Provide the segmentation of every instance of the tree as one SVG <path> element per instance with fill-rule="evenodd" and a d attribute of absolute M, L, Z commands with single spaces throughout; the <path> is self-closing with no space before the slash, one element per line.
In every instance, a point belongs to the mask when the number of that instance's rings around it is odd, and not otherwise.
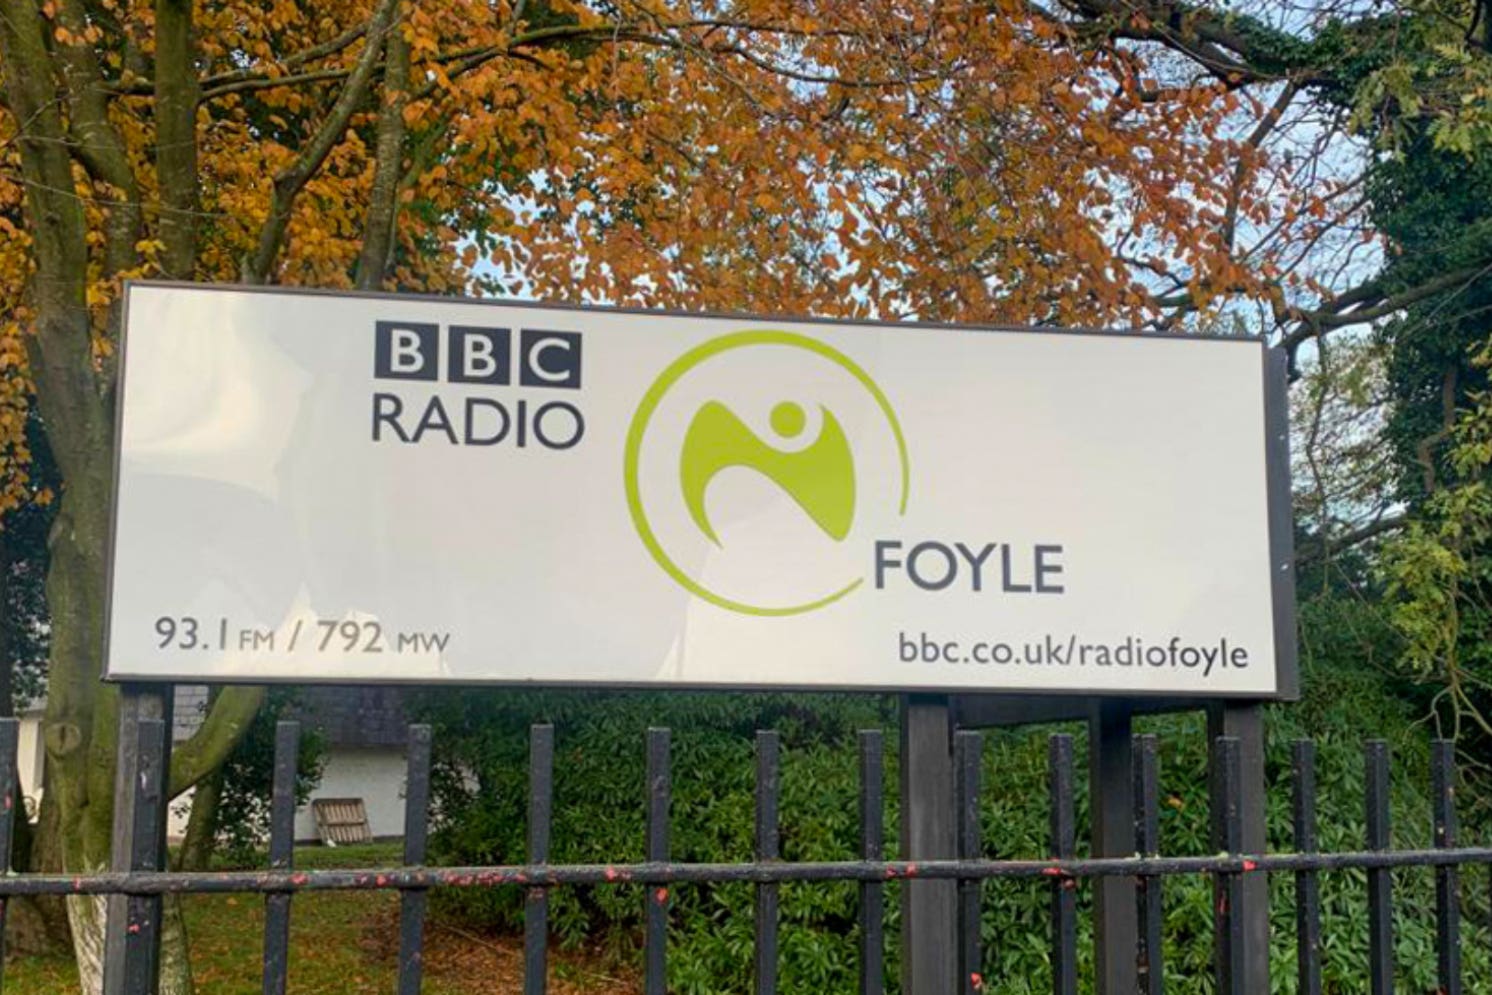
<path fill-rule="evenodd" d="M 1314 300 L 1276 305 L 1273 330 L 1281 344 L 1307 358 L 1295 367 L 1306 389 L 1296 436 L 1305 443 L 1304 562 L 1320 585 L 1353 573 L 1386 582 L 1392 615 L 1405 646 L 1401 664 L 1428 689 L 1429 708 L 1446 732 L 1461 735 L 1468 756 L 1485 771 L 1486 745 L 1492 741 L 1492 660 L 1485 649 L 1492 624 L 1492 398 L 1488 381 L 1492 262 L 1492 5 L 1485 0 L 1408 0 L 1386 5 L 1324 5 L 1310 18 L 1283 11 L 1272 25 L 1263 6 L 1239 13 L 1212 3 L 1165 2 L 1138 8 L 1105 0 L 1066 0 L 1064 7 L 1111 36 L 1171 50 L 1242 90 L 1284 87 L 1326 111 L 1298 167 L 1319 171 L 1349 160 L 1351 205 L 1339 228 L 1350 236 L 1353 225 L 1380 247 L 1379 258 L 1364 260 L 1347 240 L 1329 279 L 1312 281 Z M 1365 568 L 1362 544 L 1389 538 Z M 1322 135 L 1354 140 L 1353 154 L 1324 143 Z"/>
<path fill-rule="evenodd" d="M 1381 329 L 1392 358 L 1388 373 L 1392 394 L 1386 434 L 1398 469 L 1395 494 L 1409 511 L 1410 528 L 1388 547 L 1386 571 L 1393 581 L 1395 618 L 1409 642 L 1406 660 L 1412 673 L 1434 689 L 1432 704 L 1442 728 L 1471 744 L 1471 753 L 1484 757 L 1492 736 L 1492 659 L 1485 648 L 1492 629 L 1492 506 L 1486 496 L 1492 477 L 1492 400 L 1487 374 L 1492 340 L 1492 267 L 1484 267 L 1480 277 L 1454 290 L 1416 303 Z M 1383 223 L 1404 249 L 1390 260 L 1385 273 L 1401 281 L 1413 280 L 1418 270 L 1455 266 L 1492 250 L 1492 141 L 1466 151 L 1445 147 L 1422 128 L 1410 136 L 1405 153 L 1381 171 Z"/>
<path fill-rule="evenodd" d="M 1208 0 L 1166 0 L 1141 6 L 1107 0 L 1062 0 L 1061 9 L 1089 32 L 1145 50 L 1164 49 L 1238 93 L 1273 100 L 1274 111 L 1249 138 L 1262 148 L 1272 139 L 1288 139 L 1293 151 L 1280 154 L 1287 190 L 1317 198 L 1288 204 L 1287 215 L 1304 213 L 1326 222 L 1293 231 L 1288 217 L 1260 231 L 1254 241 L 1237 245 L 1241 259 L 1256 255 L 1262 247 L 1283 239 L 1290 244 L 1266 270 L 1265 299 L 1272 305 L 1257 326 L 1295 357 L 1330 335 L 1395 318 L 1416 305 L 1458 295 L 1485 278 L 1492 261 L 1492 245 L 1483 237 L 1468 238 L 1456 253 L 1432 263 L 1410 252 L 1387 215 L 1393 210 L 1395 167 L 1409 177 L 1423 165 L 1414 150 L 1477 157 L 1492 147 L 1492 9 L 1486 0 L 1403 0 L 1383 5 L 1322 4 L 1311 12 L 1283 6 L 1253 5 L 1241 9 Z M 1360 250 L 1375 243 L 1408 265 L 1373 265 Z M 1329 177 L 1322 187 L 1302 176 Z"/>
<path fill-rule="evenodd" d="M 1433 457 L 1445 467 L 1432 488 L 1418 495 L 1409 528 L 1388 547 L 1384 568 L 1395 596 L 1394 619 L 1407 644 L 1405 659 L 1411 673 L 1436 689 L 1430 705 L 1447 734 L 1474 745 L 1471 750 L 1481 777 L 1487 776 L 1485 744 L 1492 740 L 1492 586 L 1492 392 L 1485 386 L 1467 391 L 1465 408 L 1451 415 L 1444 448 L 1437 445 Z M 1486 338 L 1471 357 L 1472 370 L 1483 383 L 1492 364 L 1492 338 Z"/>
<path fill-rule="evenodd" d="M 334 0 L 313 4 L 225 0 L 0 0 L 0 316 L 0 403 L 16 411 L 33 391 L 62 483 L 48 554 L 47 592 L 52 622 L 45 739 L 63 869 L 93 871 L 107 861 L 118 700 L 98 679 L 121 281 L 135 276 L 453 292 L 529 293 L 554 299 L 813 313 L 1084 324 L 1162 322 L 1170 309 L 1211 316 L 1229 300 L 1267 288 L 1289 239 L 1239 253 L 1234 234 L 1290 206 L 1292 234 L 1325 224 L 1308 213 L 1315 192 L 1293 189 L 1255 135 L 1271 131 L 1276 108 L 1239 97 L 1226 77 L 1159 73 L 1142 51 L 1022 1 L 936 6 L 910 0 L 741 0 L 699 7 L 671 0 Z M 258 707 L 262 691 L 223 690 L 198 735 L 175 752 L 170 789 L 177 793 L 218 769 Z M 85 991 L 99 988 L 100 906 L 77 898 L 68 907 Z M 0 420 L 0 500 L 15 505 L 25 464 L 12 422 Z M 190 987 L 179 941 L 166 956 L 166 991 Z"/>

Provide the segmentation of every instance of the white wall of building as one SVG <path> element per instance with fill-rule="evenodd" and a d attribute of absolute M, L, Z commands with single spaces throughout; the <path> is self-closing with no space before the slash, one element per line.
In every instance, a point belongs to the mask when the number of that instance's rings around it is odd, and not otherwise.
<path fill-rule="evenodd" d="M 404 828 L 404 797 L 406 758 L 402 749 L 343 749 L 328 751 L 322 780 L 306 804 L 296 811 L 295 835 L 298 842 L 317 842 L 318 838 L 311 802 L 318 798 L 363 798 L 373 836 L 381 839 L 402 837 Z M 41 776 L 41 749 L 38 719 L 28 718 L 21 723 L 18 753 L 23 796 L 27 801 L 27 812 L 34 818 Z M 167 831 L 170 839 L 179 840 L 186 833 L 192 792 L 188 791 L 171 803 Z"/>
<path fill-rule="evenodd" d="M 322 780 L 303 807 L 298 809 L 295 821 L 295 837 L 298 842 L 318 842 L 318 837 L 311 802 L 319 798 L 363 798 L 371 830 L 376 838 L 402 837 L 404 825 L 404 794 L 406 759 L 403 749 L 368 748 L 364 749 L 337 748 L 327 752 Z M 186 831 L 191 795 L 190 791 L 172 803 L 167 835 L 178 840 Z"/>
<path fill-rule="evenodd" d="M 44 752 L 40 737 L 41 721 L 41 711 L 22 713 L 18 729 L 17 763 L 22 796 L 25 801 L 23 811 L 34 817 L 39 802 L 39 793 L 41 788 Z"/>
<path fill-rule="evenodd" d="M 371 830 L 375 837 L 402 837 L 404 828 L 404 793 L 406 766 L 405 751 L 401 748 L 334 748 L 328 752 L 321 782 L 311 796 L 312 801 L 318 798 L 363 798 Z M 309 802 L 296 815 L 295 832 L 297 840 L 311 841 L 317 838 L 314 816 Z"/>

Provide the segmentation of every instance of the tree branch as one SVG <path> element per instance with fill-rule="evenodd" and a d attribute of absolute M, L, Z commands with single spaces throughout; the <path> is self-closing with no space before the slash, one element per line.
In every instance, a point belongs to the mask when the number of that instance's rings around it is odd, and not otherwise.
<path fill-rule="evenodd" d="M 254 89 L 278 85 L 292 79 L 301 80 L 302 76 L 276 76 L 276 72 L 295 69 L 335 54 L 345 49 L 366 34 L 367 23 L 355 25 L 328 41 L 291 54 L 274 62 L 272 68 L 261 65 L 254 68 L 236 69 L 199 78 L 199 99 L 205 101 L 225 93 L 236 92 L 239 84 L 250 84 L 245 88 Z M 154 83 L 143 69 L 132 67 L 128 79 L 103 84 L 103 89 L 111 94 L 134 96 L 149 96 L 154 94 Z M 344 78 L 348 73 L 347 69 L 332 70 L 333 78 Z"/>
<path fill-rule="evenodd" d="M 175 798 L 221 767 L 229 754 L 245 733 L 265 698 L 265 687 L 235 686 L 223 689 L 216 697 L 202 724 L 188 740 L 173 747 L 169 781 L 169 796 Z"/>
<path fill-rule="evenodd" d="M 1487 272 L 1488 264 L 1480 264 L 1456 270 L 1391 296 L 1384 293 L 1381 282 L 1375 278 L 1337 296 L 1320 308 L 1308 310 L 1290 309 L 1286 315 L 1299 323 L 1297 327 L 1281 338 L 1279 345 L 1292 352 L 1302 344 L 1316 335 L 1319 329 L 1333 329 L 1370 322 L 1390 315 L 1421 300 L 1431 297 L 1459 284 L 1466 284 Z"/>
<path fill-rule="evenodd" d="M 1285 85 L 1274 103 L 1260 120 L 1245 142 L 1245 146 L 1254 152 L 1259 150 L 1270 133 L 1276 128 L 1283 117 L 1285 111 L 1294 100 L 1300 88 L 1292 82 Z M 1225 215 L 1223 241 L 1231 254 L 1236 240 L 1237 219 L 1245 181 L 1249 171 L 1248 157 L 1240 155 L 1234 169 Z"/>
<path fill-rule="evenodd" d="M 159 230 L 163 248 L 160 262 L 168 277 L 190 281 L 195 271 L 199 203 L 198 185 L 196 116 L 199 88 L 196 74 L 192 0 L 155 0 L 156 29 L 155 114 L 157 125 L 156 159 L 161 201 Z"/>
<path fill-rule="evenodd" d="M 563 42 L 591 40 L 602 43 L 637 42 L 676 50 L 735 56 L 785 78 L 812 83 L 829 83 L 849 87 L 870 88 L 903 85 L 909 82 L 927 82 L 947 78 L 951 73 L 917 75 L 910 78 L 857 78 L 819 75 L 773 64 L 734 44 L 709 47 L 693 44 L 669 33 L 709 22 L 664 23 L 652 32 L 627 23 L 598 26 L 562 25 L 539 28 L 516 36 L 503 45 L 488 45 L 444 53 L 428 61 L 440 65 L 454 65 L 447 77 L 453 80 L 498 58 L 533 59 L 525 54 L 526 49 L 544 49 Z M 245 71 L 204 79 L 201 100 L 208 101 L 234 93 L 333 81 L 348 78 L 354 70 L 343 68 L 331 68 L 277 76 L 265 70 Z M 441 86 L 433 80 L 411 94 L 410 101 L 424 99 Z M 790 29 L 762 28 L 773 33 L 794 34 Z M 380 71 L 384 68 L 381 63 L 374 67 Z"/>
<path fill-rule="evenodd" d="M 52 29 L 33 0 L 0 0 L 0 65 L 7 104 L 22 127 L 16 140 L 26 192 L 26 216 L 34 247 L 36 271 L 32 279 L 37 333 L 29 339 L 32 375 L 37 385 L 38 407 L 47 424 L 54 455 L 65 480 L 79 479 L 100 459 L 94 445 L 107 438 L 108 413 L 98 405 L 105 393 L 93 371 L 90 321 L 77 309 L 86 298 L 87 263 L 86 220 L 76 192 L 65 128 L 46 38 Z"/>
<path fill-rule="evenodd" d="M 361 289 L 376 289 L 381 287 L 391 257 L 398 211 L 403 152 L 406 131 L 404 111 L 409 99 L 410 52 L 408 43 L 401 30 L 389 31 L 386 43 L 386 58 L 383 73 L 383 101 L 377 125 L 374 173 L 363 230 L 363 240 L 355 274 L 355 283 Z"/>
<path fill-rule="evenodd" d="M 59 24 L 70 36 L 55 47 L 69 95 L 69 129 L 75 139 L 72 148 L 90 175 L 108 187 L 108 217 L 104 224 L 104 267 L 109 276 L 134 267 L 140 258 L 136 248 L 142 228 L 138 186 L 126 152 L 122 136 L 110 120 L 102 72 L 93 46 L 86 40 L 90 19 L 79 0 L 64 0 L 58 11 Z"/>
<path fill-rule="evenodd" d="M 265 284 L 281 248 L 295 199 L 341 138 L 356 107 L 363 102 L 398 5 L 398 0 L 381 0 L 369 25 L 364 49 L 330 112 L 307 144 L 288 168 L 275 177 L 270 212 L 261 231 L 257 247 L 243 265 L 243 281 L 252 284 Z"/>
<path fill-rule="evenodd" d="M 1442 374 L 1440 387 L 1441 409 L 1441 420 L 1439 428 L 1433 433 L 1416 441 L 1415 448 L 1416 461 L 1420 467 L 1423 491 L 1426 495 L 1436 491 L 1438 477 L 1434 449 L 1454 433 L 1456 413 L 1456 399 L 1459 379 L 1457 368 L 1453 365 L 1445 368 Z"/>
<path fill-rule="evenodd" d="M 1334 554 L 1390 532 L 1397 531 L 1408 524 L 1410 518 L 1406 513 L 1383 517 L 1338 535 L 1329 537 L 1316 537 L 1314 541 L 1302 545 L 1296 552 L 1296 564 L 1307 564 L 1323 558 L 1328 547 Z"/>
<path fill-rule="evenodd" d="M 203 88 L 200 98 L 202 103 L 235 93 L 300 85 L 306 83 L 326 82 L 346 79 L 353 71 L 345 68 L 334 68 L 310 71 L 287 76 L 247 75 L 240 79 L 226 81 Z"/>
<path fill-rule="evenodd" d="M 365 35 L 368 27 L 366 23 L 358 23 L 328 41 L 291 54 L 277 62 L 280 69 L 293 69 L 340 52 Z M 201 81 L 204 89 L 213 86 L 251 78 L 257 73 L 264 70 L 235 70 L 205 78 Z"/>
<path fill-rule="evenodd" d="M 1294 36 L 1274 28 L 1253 17 L 1231 12 L 1221 13 L 1181 0 L 1163 0 L 1147 3 L 1130 0 L 1060 0 L 1069 11 L 1093 23 L 1110 38 L 1157 42 L 1188 57 L 1214 76 L 1231 86 L 1289 78 L 1304 85 L 1325 80 L 1320 68 L 1309 63 L 1309 47 Z"/>

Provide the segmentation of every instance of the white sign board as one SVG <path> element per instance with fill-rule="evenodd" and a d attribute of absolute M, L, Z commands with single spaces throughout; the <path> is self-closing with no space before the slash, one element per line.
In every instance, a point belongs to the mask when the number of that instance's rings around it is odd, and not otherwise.
<path fill-rule="evenodd" d="M 962 329 L 649 313 L 405 297 L 137 284 L 128 289 L 106 674 L 131 680 L 431 682 L 995 690 L 1263 697 L 1292 691 L 1294 672 L 1283 454 L 1275 364 L 1258 340 Z"/>

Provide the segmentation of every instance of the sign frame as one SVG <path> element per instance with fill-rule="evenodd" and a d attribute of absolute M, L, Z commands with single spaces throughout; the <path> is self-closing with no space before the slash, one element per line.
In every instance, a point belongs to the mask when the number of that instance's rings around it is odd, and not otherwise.
<path fill-rule="evenodd" d="M 195 282 L 149 279 L 124 281 L 114 405 L 111 502 L 106 554 L 101 680 L 118 684 L 165 683 L 204 683 L 230 685 L 424 686 L 699 692 L 841 693 L 1142 700 L 1213 702 L 1294 701 L 1300 697 L 1294 570 L 1294 540 L 1288 419 L 1288 358 L 1284 349 L 1270 345 L 1266 336 L 1169 332 L 1078 326 L 949 323 L 799 316 L 758 312 L 700 311 L 632 306 L 597 305 L 415 293 Z M 931 329 L 971 334 L 1038 335 L 1223 342 L 1258 349 L 1262 366 L 1265 490 L 1275 679 L 1275 692 L 1223 692 L 1207 689 L 1169 689 L 1033 687 L 996 687 L 937 685 L 854 685 L 717 682 L 551 680 L 512 678 L 452 678 L 435 681 L 425 677 L 280 676 L 206 675 L 192 677 L 113 670 L 109 668 L 124 424 L 130 302 L 134 288 L 361 299 L 409 303 L 436 303 L 590 313 L 871 328 L 911 332 Z"/>

